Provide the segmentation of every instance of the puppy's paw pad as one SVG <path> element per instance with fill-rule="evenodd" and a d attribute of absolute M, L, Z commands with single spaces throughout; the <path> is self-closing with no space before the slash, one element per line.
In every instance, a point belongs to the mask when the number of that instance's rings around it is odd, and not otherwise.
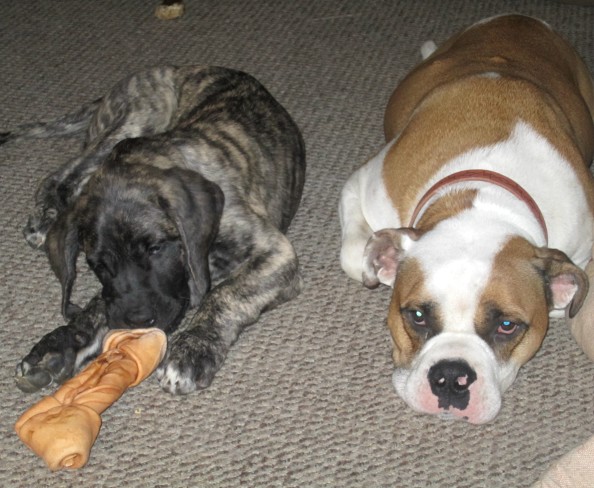
<path fill-rule="evenodd" d="M 180 332 L 173 335 L 169 341 L 167 356 L 157 372 L 157 376 L 163 389 L 174 394 L 186 394 L 199 389 L 207 388 L 213 380 L 215 375 L 224 359 L 224 354 L 218 352 L 217 343 L 205 340 L 192 333 Z"/>
<path fill-rule="evenodd" d="M 40 249 L 44 246 L 46 237 L 44 234 L 39 233 L 35 232 L 25 233 L 25 239 L 29 246 L 36 250 Z"/>
<path fill-rule="evenodd" d="M 39 249 L 43 247 L 50 228 L 57 219 L 58 213 L 56 209 L 52 208 L 48 208 L 43 213 L 43 215 L 33 215 L 29 216 L 28 220 L 23 230 L 23 234 L 27 243 L 34 249 Z"/>
<path fill-rule="evenodd" d="M 177 365 L 169 364 L 164 367 L 157 370 L 157 377 L 162 389 L 174 395 L 183 395 L 188 394 L 199 388 L 191 377 L 191 371 L 182 371 Z"/>
<path fill-rule="evenodd" d="M 27 223 L 23 229 L 23 235 L 26 241 L 32 248 L 37 249 L 42 248 L 45 242 L 47 233 L 42 232 L 39 230 L 41 226 L 40 219 L 36 217 L 32 216 L 28 219 Z"/>
<path fill-rule="evenodd" d="M 60 384 L 65 380 L 72 376 L 75 360 L 75 355 L 72 350 L 68 350 L 63 353 L 54 352 L 46 353 L 37 363 L 32 356 L 30 359 L 26 358 L 17 365 L 15 375 L 15 379 L 16 385 L 21 391 L 29 393 Z"/>
<path fill-rule="evenodd" d="M 53 378 L 47 370 L 40 368 L 31 366 L 30 364 L 24 361 L 17 365 L 15 377 L 16 386 L 22 391 L 28 393 L 32 393 L 50 386 L 53 382 Z"/>

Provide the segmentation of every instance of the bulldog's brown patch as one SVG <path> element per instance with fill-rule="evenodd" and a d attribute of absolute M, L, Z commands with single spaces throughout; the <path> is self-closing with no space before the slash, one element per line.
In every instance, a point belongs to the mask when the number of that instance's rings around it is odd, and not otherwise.
<path fill-rule="evenodd" d="M 394 344 L 393 359 L 396 366 L 403 367 L 409 366 L 415 356 L 427 340 L 441 331 L 441 321 L 437 304 L 433 301 L 424 286 L 425 280 L 420 264 L 414 259 L 409 259 L 400 263 L 389 309 L 387 322 Z M 419 311 L 423 314 L 425 325 L 415 324 L 414 311 Z"/>
<path fill-rule="evenodd" d="M 505 361 L 512 360 L 519 365 L 526 363 L 539 349 L 548 328 L 548 319 L 549 308 L 544 280 L 542 275 L 534 264 L 536 256 L 535 247 L 522 238 L 514 237 L 509 240 L 495 258 L 491 274 L 480 300 L 475 322 L 478 334 L 491 346 L 500 360 Z"/>
<path fill-rule="evenodd" d="M 594 93 L 587 68 L 568 44 L 540 21 L 521 16 L 506 16 L 477 25 L 452 38 L 410 73 L 394 91 L 387 106 L 384 122 L 386 140 L 398 139 L 386 156 L 383 174 L 389 196 L 398 210 L 402 221 L 406 222 L 424 186 L 446 162 L 474 148 L 489 146 L 507 139 L 518 121 L 525 121 L 541 134 L 568 160 L 588 195 L 590 205 L 594 210 L 594 188 L 588 168 L 594 149 L 594 126 L 591 119 L 594 108 Z"/>

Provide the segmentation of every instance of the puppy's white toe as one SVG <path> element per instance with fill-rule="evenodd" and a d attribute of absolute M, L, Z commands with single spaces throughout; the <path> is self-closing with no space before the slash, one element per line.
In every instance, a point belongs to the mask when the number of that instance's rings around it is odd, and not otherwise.
<path fill-rule="evenodd" d="M 183 395 L 188 394 L 196 390 L 196 384 L 191 378 L 189 374 L 181 372 L 176 366 L 170 364 L 165 367 L 158 370 L 157 375 L 161 388 L 169 393 L 177 395 Z"/>

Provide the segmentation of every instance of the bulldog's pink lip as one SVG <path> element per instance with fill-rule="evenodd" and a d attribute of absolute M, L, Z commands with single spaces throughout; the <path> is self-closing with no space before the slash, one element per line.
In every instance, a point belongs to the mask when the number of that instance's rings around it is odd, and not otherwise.
<path fill-rule="evenodd" d="M 414 395 L 409 398 L 404 398 L 407 403 L 416 410 L 422 413 L 436 416 L 441 419 L 448 420 L 461 420 L 473 424 L 482 424 L 491 421 L 497 413 L 498 409 L 493 413 L 491 404 L 485 398 L 485 384 L 480 377 L 467 388 L 470 393 L 470 399 L 467 407 L 461 410 L 453 405 L 444 408 L 439 406 L 439 399 L 432 391 L 428 382 L 424 382 Z"/>

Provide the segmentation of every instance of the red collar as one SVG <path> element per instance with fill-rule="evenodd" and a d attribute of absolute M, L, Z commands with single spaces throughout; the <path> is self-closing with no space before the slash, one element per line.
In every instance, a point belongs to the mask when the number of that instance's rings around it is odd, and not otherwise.
<path fill-rule="evenodd" d="M 450 175 L 437 182 L 426 192 L 417 205 L 411 217 L 409 227 L 414 227 L 417 218 L 422 209 L 438 190 L 446 186 L 463 181 L 480 181 L 494 184 L 508 191 L 525 203 L 539 223 L 543 231 L 545 242 L 548 242 L 548 232 L 544 218 L 538 206 L 531 196 L 519 185 L 509 178 L 501 174 L 487 170 L 464 170 Z"/>

